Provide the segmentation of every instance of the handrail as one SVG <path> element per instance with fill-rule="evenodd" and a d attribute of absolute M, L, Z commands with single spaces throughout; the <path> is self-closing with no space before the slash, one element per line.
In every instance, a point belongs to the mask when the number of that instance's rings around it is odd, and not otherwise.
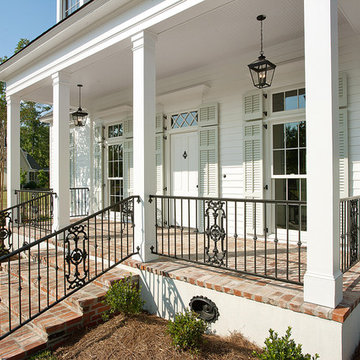
<path fill-rule="evenodd" d="M 139 247 L 135 248 L 133 233 L 134 222 L 129 223 L 129 208 L 132 212 L 131 221 L 133 221 L 134 201 L 140 201 L 140 196 L 131 196 L 96 212 L 65 227 L 29 244 L 24 245 L 8 254 L 0 257 L 2 265 L 2 271 L 7 271 L 8 284 L 1 287 L 1 302 L 8 306 L 9 315 L 7 321 L 8 331 L 0 336 L 1 340 L 42 314 L 132 256 L 139 253 Z M 34 300 L 29 294 L 36 293 Z M 126 209 L 126 216 L 124 216 L 123 209 Z M 22 289 L 29 289 L 23 294 Z"/>
<path fill-rule="evenodd" d="M 16 208 L 27 205 L 28 204 L 35 200 L 38 200 L 48 196 L 50 194 L 53 195 L 53 194 L 56 195 L 56 193 L 49 193 L 49 194 L 45 194 L 41 196 L 37 197 L 33 199 L 28 200 L 19 204 L 14 205 L 8 208 L 1 210 L 0 209 L 0 213 L 3 212 L 7 212 Z"/>

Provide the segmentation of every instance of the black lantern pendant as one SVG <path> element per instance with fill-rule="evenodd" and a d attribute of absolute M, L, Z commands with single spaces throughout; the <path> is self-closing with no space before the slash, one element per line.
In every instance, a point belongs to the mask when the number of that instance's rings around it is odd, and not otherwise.
<path fill-rule="evenodd" d="M 260 89 L 265 88 L 271 86 L 276 66 L 276 65 L 266 59 L 263 49 L 263 22 L 266 18 L 265 14 L 257 16 L 257 20 L 261 22 L 261 46 L 260 55 L 257 60 L 248 65 L 254 86 Z"/>
<path fill-rule="evenodd" d="M 77 111 L 71 114 L 74 125 L 77 126 L 82 127 L 80 126 L 85 126 L 88 113 L 82 110 L 81 105 L 81 91 L 82 85 L 80 84 L 78 84 L 79 92 L 79 107 Z"/>

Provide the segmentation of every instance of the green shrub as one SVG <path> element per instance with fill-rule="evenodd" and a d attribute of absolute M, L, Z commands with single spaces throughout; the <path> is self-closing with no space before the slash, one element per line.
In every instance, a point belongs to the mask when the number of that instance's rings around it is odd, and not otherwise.
<path fill-rule="evenodd" d="M 36 189 L 38 186 L 36 182 L 34 181 L 30 181 L 24 185 L 24 189 Z"/>
<path fill-rule="evenodd" d="M 285 336 L 280 338 L 274 330 L 270 329 L 269 331 L 270 335 L 265 341 L 265 346 L 263 349 L 263 353 L 261 354 L 254 352 L 257 357 L 262 360 L 314 360 L 319 358 L 319 355 L 311 356 L 310 354 L 302 355 L 302 345 L 300 344 L 297 345 L 293 339 L 290 339 L 291 333 L 291 327 L 288 327 Z"/>
<path fill-rule="evenodd" d="M 144 302 L 141 298 L 141 288 L 136 285 L 133 281 L 132 276 L 131 276 L 117 282 L 112 285 L 106 294 L 105 297 L 104 303 L 110 306 L 109 310 L 103 314 L 103 318 L 105 321 L 108 320 L 109 316 L 116 313 L 121 312 L 127 315 L 132 314 L 137 314 L 141 312 L 144 304 Z"/>
<path fill-rule="evenodd" d="M 42 351 L 32 356 L 29 360 L 58 360 L 58 359 L 51 351 L 47 350 L 43 351 Z"/>
<path fill-rule="evenodd" d="M 171 337 L 173 345 L 179 350 L 188 350 L 192 351 L 197 352 L 203 340 L 203 335 L 207 328 L 207 325 L 205 321 L 199 318 L 197 314 L 187 309 L 186 308 L 184 313 L 176 313 L 174 321 L 168 321 L 167 331 Z"/>

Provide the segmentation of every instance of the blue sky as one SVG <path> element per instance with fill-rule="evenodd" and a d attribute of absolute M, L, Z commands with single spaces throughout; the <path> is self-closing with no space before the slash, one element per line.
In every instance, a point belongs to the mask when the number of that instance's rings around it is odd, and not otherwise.
<path fill-rule="evenodd" d="M 11 57 L 18 42 L 21 38 L 27 38 L 31 41 L 56 23 L 56 0 L 0 0 L 0 57 L 6 56 Z"/>

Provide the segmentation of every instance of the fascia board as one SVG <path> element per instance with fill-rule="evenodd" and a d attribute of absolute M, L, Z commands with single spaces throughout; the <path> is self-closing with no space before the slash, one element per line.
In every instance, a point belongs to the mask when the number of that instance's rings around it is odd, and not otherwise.
<path fill-rule="evenodd" d="M 7 91 L 9 95 L 14 94 L 37 82 L 50 76 L 54 73 L 63 70 L 72 65 L 86 58 L 99 52 L 104 49 L 131 37 L 136 34 L 149 28 L 154 25 L 194 6 L 206 0 L 165 0 L 147 10 L 116 26 L 107 32 L 102 34 L 91 40 L 62 57 L 57 59 L 38 70 L 23 78 L 21 77 L 15 81 L 11 81 L 19 68 L 13 69 L 7 73 L 2 73 L 0 68 L 0 79 L 4 81 L 8 80 Z M 107 0 L 110 1 L 120 1 L 118 0 Z"/>

